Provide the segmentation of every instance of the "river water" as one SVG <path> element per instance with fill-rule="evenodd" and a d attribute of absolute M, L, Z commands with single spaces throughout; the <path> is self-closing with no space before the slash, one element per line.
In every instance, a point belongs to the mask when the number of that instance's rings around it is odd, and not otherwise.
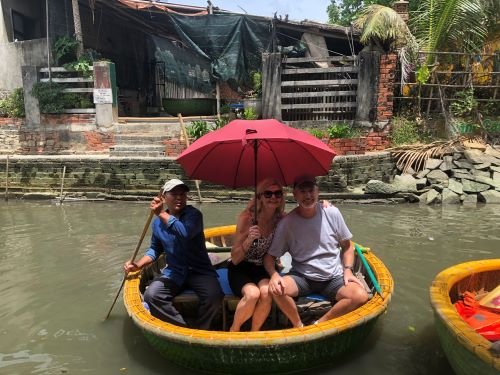
<path fill-rule="evenodd" d="M 189 371 L 169 363 L 153 350 L 127 315 L 120 297 L 108 321 L 103 320 L 121 283 L 123 262 L 132 255 L 148 215 L 148 203 L 112 202 L 78 203 L 24 202 L 9 201 L 0 203 L 0 374 L 193 374 Z M 330 367 L 314 370 L 315 374 L 352 374 L 367 370 L 371 374 L 448 374 L 452 371 L 439 345 L 429 301 L 428 290 L 433 278 L 440 270 L 463 261 L 500 257 L 500 205 L 425 207 L 414 205 L 340 205 L 340 209 L 357 242 L 372 248 L 388 267 L 395 281 L 395 291 L 388 311 L 379 321 L 367 341 L 344 360 Z M 201 205 L 207 227 L 232 224 L 244 204 L 205 204 Z M 148 243 L 149 233 L 143 245 Z"/>

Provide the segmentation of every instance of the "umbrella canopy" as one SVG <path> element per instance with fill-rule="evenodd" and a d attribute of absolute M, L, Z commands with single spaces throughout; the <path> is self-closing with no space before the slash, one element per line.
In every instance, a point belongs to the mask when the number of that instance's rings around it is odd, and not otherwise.
<path fill-rule="evenodd" d="M 211 132 L 197 140 L 176 158 L 190 178 L 208 181 L 235 188 L 252 186 L 263 179 L 270 177 L 275 178 L 285 185 L 292 185 L 296 177 L 304 175 L 318 176 L 328 174 L 335 152 L 320 140 L 306 132 L 292 128 L 273 119 L 264 120 L 234 120 L 219 130 Z"/>

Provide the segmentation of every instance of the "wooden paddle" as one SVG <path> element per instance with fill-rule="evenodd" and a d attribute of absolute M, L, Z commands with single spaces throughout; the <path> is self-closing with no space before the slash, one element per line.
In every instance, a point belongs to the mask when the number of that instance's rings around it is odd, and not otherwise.
<path fill-rule="evenodd" d="M 363 264 L 376 290 L 382 298 L 383 299 L 384 299 L 382 291 L 379 284 L 372 271 L 369 265 L 358 244 L 355 244 L 355 249 Z"/>
<path fill-rule="evenodd" d="M 142 232 L 140 239 L 132 256 L 129 263 L 133 263 L 135 259 L 142 244 L 142 242 L 148 230 L 155 212 L 151 210 Z M 124 277 L 112 304 L 104 320 L 108 319 L 113 308 L 117 300 L 124 285 L 127 275 L 124 275 Z M 162 191 L 157 195 L 161 198 Z"/>

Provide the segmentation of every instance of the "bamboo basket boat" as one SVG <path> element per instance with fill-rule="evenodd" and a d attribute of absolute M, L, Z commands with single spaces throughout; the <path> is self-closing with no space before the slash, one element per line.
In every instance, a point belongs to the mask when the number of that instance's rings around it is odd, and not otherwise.
<path fill-rule="evenodd" d="M 449 268 L 439 273 L 434 280 L 430 289 L 430 299 L 434 312 L 436 328 L 444 351 L 451 366 L 458 375 L 485 374 L 500 374 L 500 356 L 496 355 L 491 351 L 492 343 L 473 330 L 460 316 L 454 306 L 460 294 L 466 291 L 475 292 L 482 290 L 490 291 L 500 284 L 500 259 L 493 259 L 462 263 Z"/>
<path fill-rule="evenodd" d="M 173 363 L 199 371 L 213 373 L 278 373 L 312 368 L 327 364 L 334 364 L 336 357 L 357 346 L 368 336 L 379 316 L 386 311 L 393 292 L 393 280 L 387 268 L 369 249 L 365 248 L 365 257 L 382 289 L 383 298 L 377 293 L 366 304 L 352 312 L 338 318 L 318 324 L 297 328 L 280 329 L 254 332 L 235 332 L 199 330 L 176 326 L 153 317 L 143 306 L 140 290 L 140 280 L 142 275 L 138 273 L 129 275 L 124 285 L 124 303 L 129 315 L 144 334 L 152 346 Z M 206 240 L 218 246 L 228 246 L 235 231 L 236 225 L 205 229 Z M 366 276 L 367 284 L 372 284 Z"/>

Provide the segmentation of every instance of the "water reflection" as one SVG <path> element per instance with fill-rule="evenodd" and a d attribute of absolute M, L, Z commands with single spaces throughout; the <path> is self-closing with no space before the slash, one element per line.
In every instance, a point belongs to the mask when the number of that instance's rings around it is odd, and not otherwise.
<path fill-rule="evenodd" d="M 192 372 L 168 363 L 153 349 L 128 317 L 119 299 L 108 321 L 102 322 L 122 281 L 121 265 L 133 253 L 147 217 L 148 203 L 102 202 L 89 204 L 67 203 L 60 206 L 46 202 L 10 202 L 0 202 L 0 297 L 2 304 L 0 311 L 0 374 L 51 374 L 70 373 L 115 374 L 120 372 L 147 374 L 188 374 Z M 395 292 L 390 307 L 366 342 L 343 360 L 314 372 L 322 374 L 347 374 L 368 371 L 372 374 L 396 373 L 406 375 L 450 373 L 450 369 L 437 340 L 428 295 L 429 284 L 439 271 L 459 262 L 500 256 L 500 234 L 498 230 L 500 207 L 494 205 L 473 207 L 457 206 L 444 207 L 339 205 L 341 210 L 357 241 L 372 248 L 389 268 L 395 281 Z M 206 204 L 199 206 L 204 214 L 206 226 L 233 224 L 245 203 L 220 205 Z M 143 249 L 149 244 L 149 233 L 143 242 Z"/>

